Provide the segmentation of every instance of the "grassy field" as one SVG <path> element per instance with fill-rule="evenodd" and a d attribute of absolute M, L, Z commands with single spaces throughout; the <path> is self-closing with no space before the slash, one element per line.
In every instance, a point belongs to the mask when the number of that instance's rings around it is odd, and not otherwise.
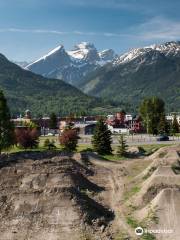
<path fill-rule="evenodd" d="M 39 139 L 39 144 L 38 148 L 34 149 L 29 149 L 32 151 L 43 151 L 48 150 L 42 146 L 44 146 L 44 142 L 47 138 L 48 139 L 51 141 L 53 140 L 55 144 L 56 148 L 56 150 L 61 150 L 62 148 L 60 145 L 59 141 L 57 136 L 41 136 Z M 147 145 L 141 145 L 140 147 L 144 149 L 144 154 L 147 155 L 151 154 L 152 153 L 160 148 L 164 146 L 168 146 L 171 144 L 151 144 Z M 120 157 L 114 154 L 110 155 L 106 155 L 102 156 L 105 160 L 116 161 L 124 160 L 128 158 L 129 157 Z M 92 151 L 93 147 L 92 148 L 92 144 L 86 144 L 80 143 L 77 148 L 77 152 L 88 151 Z M 14 146 L 7 150 L 4 150 L 4 152 L 15 152 L 26 151 L 23 149 L 19 148 L 15 146 Z M 112 146 L 113 152 L 115 152 L 117 148 L 117 146 L 113 145 Z"/>

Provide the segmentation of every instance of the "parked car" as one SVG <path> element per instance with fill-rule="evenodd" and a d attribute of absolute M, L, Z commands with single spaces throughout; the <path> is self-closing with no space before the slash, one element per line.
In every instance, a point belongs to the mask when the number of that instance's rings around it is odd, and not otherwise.
<path fill-rule="evenodd" d="M 169 137 L 166 135 L 161 135 L 157 137 L 157 141 L 169 141 Z"/>
<path fill-rule="evenodd" d="M 54 134 L 52 133 L 48 133 L 47 136 L 54 136 Z"/>

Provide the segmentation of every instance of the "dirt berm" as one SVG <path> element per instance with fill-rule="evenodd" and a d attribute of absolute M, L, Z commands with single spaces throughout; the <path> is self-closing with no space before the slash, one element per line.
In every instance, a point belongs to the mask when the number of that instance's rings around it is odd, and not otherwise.
<path fill-rule="evenodd" d="M 179 158 L 180 146 L 175 147 L 165 147 L 161 149 L 149 157 L 153 160 L 149 167 L 140 175 L 142 178 L 141 188 L 139 192 L 133 197 L 133 202 L 137 209 L 134 214 L 134 215 L 141 223 L 146 222 L 147 229 L 154 230 L 151 232 L 157 231 L 154 235 L 156 239 L 163 240 L 180 240 L 180 230 L 179 226 L 180 220 L 180 173 L 174 171 L 172 166 L 177 166 L 178 170 L 180 166 L 180 156 Z"/>
<path fill-rule="evenodd" d="M 67 239 L 72 240 L 83 240 L 88 239 L 107 240 L 111 239 L 111 233 L 109 229 L 109 223 L 113 220 L 114 216 L 113 212 L 106 206 L 94 200 L 92 196 L 103 191 L 103 187 L 92 182 L 87 178 L 94 175 L 94 173 L 90 166 L 86 166 L 75 160 L 71 157 L 51 154 L 33 153 L 26 153 L 12 154 L 8 156 L 2 156 L 0 159 L 0 240 L 63 240 Z"/>

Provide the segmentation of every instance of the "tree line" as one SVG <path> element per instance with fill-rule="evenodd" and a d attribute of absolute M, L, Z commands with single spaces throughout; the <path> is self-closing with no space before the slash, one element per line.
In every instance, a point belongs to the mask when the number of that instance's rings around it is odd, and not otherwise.
<path fill-rule="evenodd" d="M 0 91 L 0 152 L 4 149 L 6 149 L 13 145 L 15 145 L 25 149 L 30 148 L 37 148 L 39 144 L 39 135 L 38 127 L 32 122 L 27 123 L 23 128 L 19 128 L 15 129 L 11 117 L 7 102 L 2 91 Z M 172 123 L 170 123 L 166 120 L 165 113 L 165 106 L 164 101 L 156 97 L 153 97 L 144 99 L 140 105 L 139 110 L 140 115 L 142 119 L 144 127 L 148 133 L 153 134 L 174 134 L 179 132 L 179 125 L 175 114 Z M 92 139 L 93 150 L 99 154 L 112 154 L 112 149 L 111 145 L 112 143 L 112 134 L 104 120 L 100 119 L 97 123 L 95 129 Z M 63 132 L 61 136 L 59 136 L 59 142 L 63 150 L 68 152 L 71 151 L 76 151 L 78 143 L 79 138 L 77 129 L 74 129 L 70 124 Z M 127 147 L 126 142 L 122 134 L 119 139 L 119 144 L 117 153 L 122 156 L 125 156 Z M 44 143 L 44 147 L 50 150 L 56 148 L 55 144 L 53 140 L 46 139 Z M 52 112 L 50 119 L 50 127 L 54 129 L 57 127 L 57 119 L 56 115 Z"/>

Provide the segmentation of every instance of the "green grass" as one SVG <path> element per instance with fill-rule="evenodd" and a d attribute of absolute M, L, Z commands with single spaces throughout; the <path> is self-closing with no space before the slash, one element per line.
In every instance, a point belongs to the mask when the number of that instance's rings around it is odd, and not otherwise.
<path fill-rule="evenodd" d="M 157 168 L 153 166 L 153 167 L 150 168 L 148 172 L 143 178 L 143 180 L 145 180 L 151 176 L 152 174 Z"/>
<path fill-rule="evenodd" d="M 139 222 L 138 224 L 137 220 L 135 220 L 132 216 L 128 216 L 126 219 L 127 224 L 131 226 L 131 227 L 135 229 L 136 228 L 139 226 Z"/>
<path fill-rule="evenodd" d="M 55 145 L 58 149 L 60 146 L 59 141 L 57 136 L 40 136 L 39 139 L 39 147 L 43 147 L 44 143 L 45 140 L 48 139 L 51 141 L 54 141 L 55 143 Z"/>
<path fill-rule="evenodd" d="M 176 163 L 177 164 L 172 164 L 171 167 L 172 169 L 175 174 L 180 174 L 180 164 Z"/>
<path fill-rule="evenodd" d="M 163 147 L 170 146 L 172 145 L 170 144 L 149 144 L 145 145 L 140 145 L 145 151 L 145 155 L 149 155 L 153 153 Z"/>
<path fill-rule="evenodd" d="M 145 225 L 145 223 L 140 223 L 135 219 L 131 216 L 129 216 L 131 215 L 127 216 L 126 221 L 129 226 L 134 229 L 140 226 L 144 229 L 146 228 Z M 154 240 L 156 239 L 155 236 L 149 233 L 144 233 L 141 237 L 142 240 Z"/>
<path fill-rule="evenodd" d="M 156 237 L 149 233 L 145 233 L 145 235 L 144 233 L 141 239 L 144 240 L 155 240 L 156 238 Z"/>
<path fill-rule="evenodd" d="M 92 149 L 92 145 L 90 144 L 78 144 L 77 151 L 77 152 L 81 152 L 86 151 L 89 149 L 89 150 Z"/>
<path fill-rule="evenodd" d="M 104 160 L 113 161 L 118 161 L 125 160 L 128 158 L 124 157 L 121 157 L 117 155 L 113 154 L 109 155 L 100 155 Z"/>
<path fill-rule="evenodd" d="M 39 147 L 31 149 L 32 148 L 26 148 L 28 149 L 20 148 L 15 146 L 13 147 L 12 147 L 9 149 L 2 152 L 11 153 L 23 152 L 28 151 L 43 151 L 41 152 L 46 151 L 47 151 L 47 148 Z M 61 150 L 61 148 L 56 148 L 52 151 L 57 151 Z"/>
<path fill-rule="evenodd" d="M 126 191 L 124 195 L 124 200 L 126 201 L 127 200 L 135 194 L 139 192 L 140 191 L 140 187 L 138 186 L 133 186 L 131 189 Z"/>

